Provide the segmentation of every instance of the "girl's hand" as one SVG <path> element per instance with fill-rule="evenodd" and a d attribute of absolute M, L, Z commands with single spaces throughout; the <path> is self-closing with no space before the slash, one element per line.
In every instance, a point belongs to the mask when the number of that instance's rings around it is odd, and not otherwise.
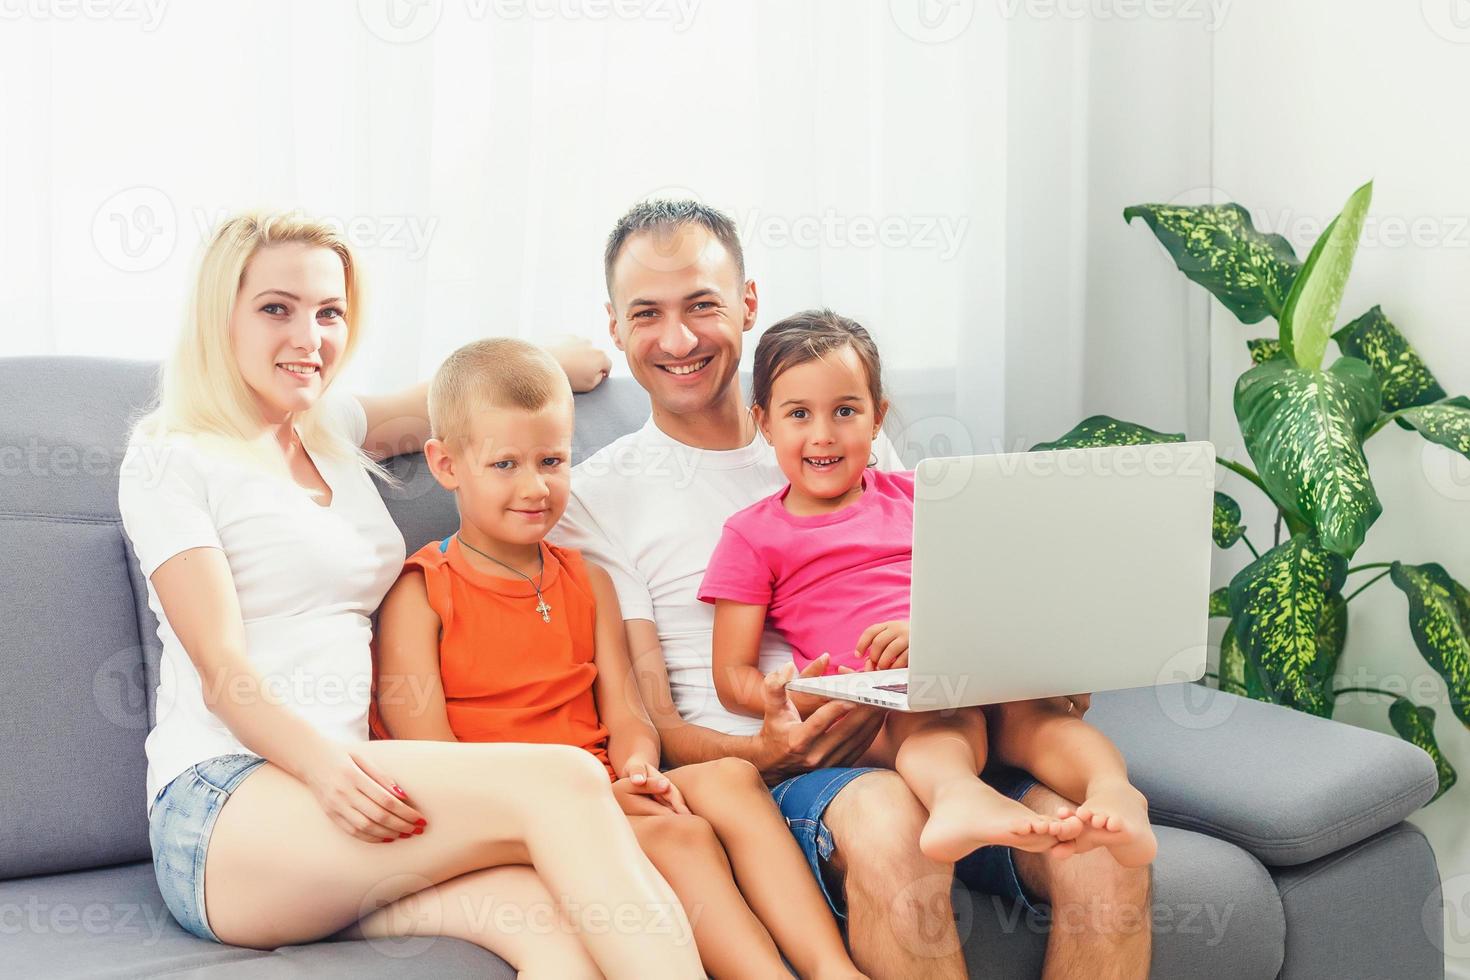
<path fill-rule="evenodd" d="M 377 771 L 353 753 L 346 745 L 327 741 L 318 755 L 303 771 L 302 778 L 311 789 L 327 816 L 346 833 L 368 843 L 391 842 L 423 832 L 427 824 L 421 813 L 408 803 L 406 795 L 391 778 Z"/>
<path fill-rule="evenodd" d="M 623 778 L 613 785 L 616 793 L 618 784 L 626 783 L 625 792 L 648 797 L 674 813 L 687 814 L 691 813 L 677 787 L 653 765 L 636 757 L 629 760 L 624 767 Z"/>
<path fill-rule="evenodd" d="M 869 627 L 861 634 L 856 647 L 857 654 L 867 657 L 869 669 L 880 670 L 906 667 L 908 663 L 909 631 L 909 621 L 903 620 L 876 624 Z"/>

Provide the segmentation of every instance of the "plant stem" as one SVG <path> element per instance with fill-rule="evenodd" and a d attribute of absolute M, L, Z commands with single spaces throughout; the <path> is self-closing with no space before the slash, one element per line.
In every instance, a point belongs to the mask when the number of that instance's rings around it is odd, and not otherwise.
<path fill-rule="evenodd" d="M 1249 539 L 1242 531 L 1241 539 L 1252 554 L 1254 558 L 1259 559 L 1261 555 Z"/>
<path fill-rule="evenodd" d="M 1364 435 L 1360 441 L 1364 442 L 1383 428 L 1391 421 L 1397 418 L 1404 409 L 1395 412 L 1382 414 Z"/>
<path fill-rule="evenodd" d="M 1248 467 L 1230 460 L 1217 457 L 1217 464 L 1236 473 L 1255 485 L 1270 498 L 1270 496 L 1258 474 Z"/>
<path fill-rule="evenodd" d="M 1391 569 L 1379 573 L 1370 579 L 1352 593 L 1345 597 L 1345 602 L 1349 602 L 1358 594 L 1382 578 L 1391 573 Z"/>
<path fill-rule="evenodd" d="M 1280 536 L 1282 520 L 1283 516 L 1282 511 L 1278 508 L 1275 524 L 1273 542 L 1273 547 L 1280 544 Z"/>
<path fill-rule="evenodd" d="M 1393 562 L 1377 562 L 1375 563 L 1367 563 L 1351 567 L 1346 570 L 1347 574 L 1363 570 L 1377 568 L 1392 568 Z"/>
<path fill-rule="evenodd" d="M 1365 687 L 1349 687 L 1338 689 L 1333 692 L 1334 697 L 1351 693 L 1361 693 L 1376 694 L 1396 699 L 1399 695 L 1393 693 L 1379 688 L 1363 686 Z"/>

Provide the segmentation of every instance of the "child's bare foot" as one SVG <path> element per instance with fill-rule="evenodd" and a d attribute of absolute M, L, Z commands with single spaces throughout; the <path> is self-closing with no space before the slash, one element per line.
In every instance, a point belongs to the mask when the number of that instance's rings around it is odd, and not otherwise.
<path fill-rule="evenodd" d="M 1086 800 L 1076 808 L 1058 807 L 1057 817 L 1064 822 L 1081 821 L 1081 831 L 1074 839 L 1056 849 L 1053 856 L 1064 857 L 1101 847 L 1107 847 L 1121 866 L 1139 867 L 1149 864 L 1157 854 L 1157 841 L 1148 819 L 1147 802 L 1142 793 L 1125 780 L 1094 785 Z"/>
<path fill-rule="evenodd" d="M 942 789 L 937 793 L 919 840 L 920 850 L 932 860 L 955 862 L 983 845 L 998 844 L 1033 852 L 1047 851 L 1057 844 L 1056 833 L 1065 821 L 1044 817 L 1017 801 L 1002 795 L 979 779 L 959 781 Z"/>

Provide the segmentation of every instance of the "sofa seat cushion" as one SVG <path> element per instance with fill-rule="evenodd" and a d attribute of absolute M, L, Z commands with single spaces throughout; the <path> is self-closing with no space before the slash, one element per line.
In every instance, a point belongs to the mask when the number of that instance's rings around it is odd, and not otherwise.
<path fill-rule="evenodd" d="M 185 932 L 170 915 L 157 888 L 150 861 L 98 869 L 0 882 L 0 933 L 5 951 L 5 976 L 87 980 L 131 980 L 138 977 L 281 978 L 292 977 L 401 980 L 409 976 L 441 978 L 513 978 L 514 972 L 498 957 L 465 941 L 441 937 L 390 940 L 325 942 L 263 951 L 214 944 Z"/>

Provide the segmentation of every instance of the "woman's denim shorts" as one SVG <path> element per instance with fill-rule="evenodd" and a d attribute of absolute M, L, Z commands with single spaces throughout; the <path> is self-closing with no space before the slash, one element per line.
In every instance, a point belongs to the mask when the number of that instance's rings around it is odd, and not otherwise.
<path fill-rule="evenodd" d="M 219 813 L 232 792 L 248 775 L 265 762 L 261 757 L 247 754 L 229 754 L 208 759 L 187 769 L 159 791 L 154 801 L 149 822 L 149 836 L 158 886 L 170 912 L 182 927 L 197 937 L 220 943 L 208 924 L 205 911 L 205 863 L 210 838 Z"/>

